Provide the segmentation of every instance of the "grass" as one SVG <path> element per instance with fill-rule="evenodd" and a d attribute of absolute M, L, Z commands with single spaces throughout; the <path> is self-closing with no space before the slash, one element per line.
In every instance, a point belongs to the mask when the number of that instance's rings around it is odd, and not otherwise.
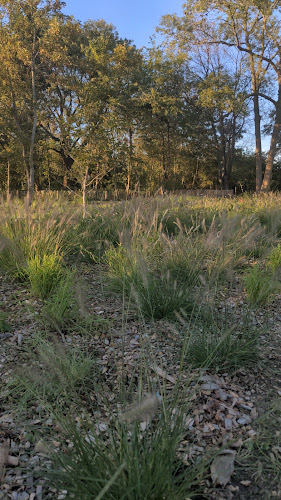
<path fill-rule="evenodd" d="M 83 500 L 89 500 L 93 498 L 99 498 L 100 492 L 106 487 L 106 499 L 111 500 L 119 499 L 130 500 L 156 500 L 168 498 L 172 500 L 182 500 L 196 497 L 201 490 L 200 482 L 207 472 L 210 461 L 210 457 L 201 460 L 187 467 L 177 455 L 177 450 L 183 438 L 184 427 L 165 407 L 165 413 L 160 409 L 160 414 L 157 419 L 150 424 L 145 431 L 141 430 L 140 422 L 129 424 L 122 422 L 117 418 L 113 419 L 106 436 L 97 434 L 94 426 L 90 427 L 86 436 L 81 434 L 71 423 L 66 429 L 67 435 L 73 444 L 70 452 L 57 454 L 54 460 L 54 466 L 48 475 L 53 483 L 59 488 L 66 488 L 74 497 Z"/>
<path fill-rule="evenodd" d="M 179 325 L 182 320 L 184 333 L 174 340 L 175 366 L 182 368 L 185 375 L 190 367 L 229 373 L 241 366 L 248 367 L 258 359 L 259 331 L 250 323 L 251 312 L 268 304 L 279 290 L 278 278 L 280 270 L 281 196 L 271 195 L 218 200 L 169 196 L 164 198 L 88 206 L 88 218 L 82 220 L 81 208 L 67 202 L 60 205 L 53 201 L 36 201 L 31 209 L 18 202 L 0 207 L 4 215 L 0 225 L 0 270 L 11 277 L 25 282 L 32 295 L 40 298 L 42 331 L 27 346 L 29 358 L 34 362 L 21 368 L 9 388 L 27 410 L 38 400 L 52 412 L 72 446 L 52 456 L 52 466 L 47 472 L 54 485 L 76 498 L 87 500 L 94 498 L 137 500 L 182 500 L 203 494 L 201 480 L 208 478 L 209 454 L 187 464 L 180 453 L 181 443 L 187 440 L 186 417 L 191 401 L 186 398 L 186 382 L 180 387 L 181 379 L 170 393 L 156 377 L 148 376 L 151 352 L 140 347 L 139 363 L 126 378 L 123 371 L 126 360 L 125 343 L 120 348 L 122 372 L 119 379 L 114 361 L 109 368 L 113 383 L 114 400 L 107 400 L 108 390 L 92 356 L 80 346 L 88 337 L 93 347 L 96 319 L 87 309 L 79 284 L 77 268 L 81 260 L 92 263 L 91 272 L 95 273 L 98 262 L 104 270 L 112 290 L 123 297 L 123 310 L 132 304 L 144 327 L 149 324 L 148 332 L 164 319 L 177 324 L 173 331 L 180 330 Z M 228 299 L 242 295 L 245 287 L 249 304 L 238 303 L 239 310 L 234 309 L 231 314 L 225 305 Z M 280 458 L 270 444 L 271 460 L 266 466 L 279 473 Z M 98 411 L 107 415 L 107 428 L 101 433 L 96 425 Z M 143 417 L 141 413 L 144 400 L 153 402 L 153 409 Z M 123 405 L 137 394 L 137 410 Z M 66 346 L 65 335 L 78 339 L 76 347 Z M 0 331 L 7 331 L 6 316 L 0 315 Z M 259 453 L 264 454 L 266 439 L 261 438 Z M 124 310 L 119 327 L 127 330 Z M 155 399 L 157 392 L 161 394 L 161 401 Z"/>
<path fill-rule="evenodd" d="M 52 255 L 35 256 L 27 261 L 27 265 L 25 271 L 33 294 L 38 296 L 42 299 L 49 297 L 65 278 L 66 271 L 63 269 L 61 261 L 61 256 L 56 253 L 50 254 Z"/>
<path fill-rule="evenodd" d="M 202 322 L 193 327 L 187 332 L 186 355 L 186 362 L 196 368 L 204 367 L 218 371 L 223 371 L 234 370 L 242 366 L 247 366 L 258 359 L 258 348 L 260 332 L 250 324 L 250 322 L 245 315 L 238 323 L 235 315 L 231 315 L 232 319 L 226 312 L 216 319 L 211 315 Z"/>
<path fill-rule="evenodd" d="M 81 349 L 66 347 L 53 335 L 50 339 L 43 333 L 37 333 L 32 336 L 27 346 L 26 356 L 33 361 L 31 365 L 25 365 L 17 370 L 8 385 L 7 390 L 10 395 L 16 400 L 16 405 L 19 412 L 22 412 L 29 405 L 35 402 L 36 400 L 43 401 L 48 405 L 54 404 L 59 406 L 68 404 L 71 399 L 79 399 L 79 393 L 84 391 L 86 386 L 93 388 L 91 381 L 95 379 L 95 375 L 96 371 L 94 358 Z"/>
<path fill-rule="evenodd" d="M 269 302 L 272 298 L 280 289 L 280 285 L 277 280 L 275 274 L 270 271 L 270 269 L 262 269 L 259 265 L 255 265 L 245 273 L 243 277 L 243 282 L 244 282 L 249 302 L 257 306 L 265 304 Z"/>
<path fill-rule="evenodd" d="M 7 314 L 3 313 L 0 312 L 0 333 L 3 333 L 10 332 L 12 329 L 9 323 L 7 322 L 8 316 Z"/>
<path fill-rule="evenodd" d="M 174 277 L 175 273 L 175 268 L 165 270 L 150 270 L 148 263 L 138 251 L 129 251 L 121 245 L 115 248 L 111 248 L 106 254 L 106 260 L 109 270 L 109 276 L 112 289 L 118 292 L 125 292 L 126 295 L 131 298 L 136 307 L 144 317 L 156 320 L 164 318 L 171 318 L 175 317 L 175 312 L 179 312 L 182 308 L 186 313 L 191 313 L 195 306 L 195 298 L 191 290 L 190 285 L 191 281 L 194 281 L 193 274 L 186 271 L 185 276 L 181 275 L 179 281 Z"/>
<path fill-rule="evenodd" d="M 257 434 L 254 440 L 248 440 L 245 447 L 241 450 L 237 461 L 239 465 L 238 473 L 241 478 L 246 477 L 251 479 L 254 483 L 262 480 L 264 488 L 264 496 L 265 500 L 269 500 L 273 498 L 272 491 L 276 491 L 276 498 L 280 497 L 281 465 L 281 435 L 280 431 L 281 417 L 281 410 L 280 399 L 274 398 L 269 407 L 265 412 L 257 421 L 256 426 Z"/>

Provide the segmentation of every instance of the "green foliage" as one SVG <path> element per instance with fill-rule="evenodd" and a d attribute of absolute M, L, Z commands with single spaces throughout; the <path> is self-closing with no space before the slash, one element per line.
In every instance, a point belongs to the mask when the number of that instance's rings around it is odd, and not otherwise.
<path fill-rule="evenodd" d="M 251 304 L 260 305 L 267 303 L 271 299 L 273 295 L 277 293 L 280 288 L 280 286 L 277 281 L 275 275 L 269 270 L 262 269 L 257 263 L 244 274 L 243 279 L 247 293 L 247 296 Z"/>

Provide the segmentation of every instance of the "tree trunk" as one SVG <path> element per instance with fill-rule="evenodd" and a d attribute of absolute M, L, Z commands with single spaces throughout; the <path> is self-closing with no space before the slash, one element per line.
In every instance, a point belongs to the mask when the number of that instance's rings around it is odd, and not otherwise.
<path fill-rule="evenodd" d="M 275 121 L 270 145 L 270 149 L 268 154 L 264 176 L 261 188 L 261 192 L 265 192 L 269 191 L 272 174 L 274 161 L 276 153 L 277 145 L 280 140 L 281 122 L 281 74 L 279 78 L 278 98 L 276 106 L 276 110 Z"/>
<path fill-rule="evenodd" d="M 32 62 L 31 69 L 32 91 L 33 113 L 33 123 L 31 136 L 29 158 L 29 175 L 28 198 L 28 203 L 30 206 L 33 200 L 34 192 L 34 153 L 35 137 L 37 125 L 37 110 L 36 87 L 36 70 L 35 66 L 36 48 L 36 35 L 34 30 L 33 41 L 33 45 Z"/>
<path fill-rule="evenodd" d="M 63 187 L 66 191 L 68 187 L 68 176 L 67 172 L 65 172 L 63 178 Z"/>
<path fill-rule="evenodd" d="M 165 182 L 167 178 L 167 164 L 166 159 L 165 142 L 165 138 L 163 133 L 162 135 L 162 169 L 163 167 L 162 181 L 161 181 L 164 186 L 165 186 Z"/>
<path fill-rule="evenodd" d="M 230 142 L 227 161 L 226 170 L 225 180 L 224 185 L 224 189 L 227 190 L 229 189 L 232 183 L 232 173 L 234 157 L 235 153 L 236 133 L 236 117 L 234 114 L 232 121 L 232 134 L 230 138 Z"/>
<path fill-rule="evenodd" d="M 227 168 L 226 159 L 226 146 L 225 133 L 224 126 L 223 115 L 220 111 L 219 121 L 220 119 L 220 141 L 221 157 L 222 165 L 221 163 L 220 176 L 220 186 L 222 190 L 225 189 L 226 175 Z"/>
<path fill-rule="evenodd" d="M 133 148 L 133 140 L 132 142 L 133 135 L 132 128 L 129 128 L 129 158 L 128 169 L 127 178 L 126 191 L 127 195 L 128 195 L 130 188 L 131 177 L 132 167 Z"/>
<path fill-rule="evenodd" d="M 167 118 L 167 168 L 168 174 L 170 169 L 171 163 L 171 155 L 170 138 L 170 129 L 171 129 L 169 120 Z"/>
<path fill-rule="evenodd" d="M 254 116 L 255 130 L 256 152 L 256 192 L 259 193 L 261 189 L 262 183 L 262 148 L 261 144 L 260 117 L 259 102 L 258 95 L 255 93 L 253 101 L 254 101 Z"/>
<path fill-rule="evenodd" d="M 7 168 L 7 188 L 6 193 L 7 201 L 9 204 L 10 198 L 10 162 L 8 159 Z"/>
<path fill-rule="evenodd" d="M 86 168 L 84 177 L 82 185 L 82 200 L 83 206 L 83 219 L 85 219 L 86 215 L 87 194 L 87 187 L 88 169 L 88 165 Z"/>
<path fill-rule="evenodd" d="M 29 175 L 29 171 L 27 162 L 26 151 L 25 147 L 23 144 L 22 152 L 23 164 L 26 176 L 26 184 L 27 194 L 29 191 L 29 181 L 30 183 Z"/>

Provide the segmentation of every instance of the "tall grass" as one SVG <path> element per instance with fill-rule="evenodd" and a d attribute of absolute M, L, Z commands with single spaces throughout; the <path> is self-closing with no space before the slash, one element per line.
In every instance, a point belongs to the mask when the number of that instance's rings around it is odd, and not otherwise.
<path fill-rule="evenodd" d="M 181 379 L 182 370 L 187 372 L 188 367 L 203 367 L 212 370 L 229 370 L 256 360 L 258 355 L 258 333 L 244 317 L 238 325 L 236 310 L 229 317 L 220 304 L 235 292 L 237 297 L 245 284 L 250 302 L 261 306 L 276 289 L 271 287 L 280 265 L 279 246 L 276 241 L 280 231 L 281 198 L 272 196 L 253 198 L 246 196 L 230 200 L 216 200 L 178 197 L 89 206 L 87 219 L 82 220 L 81 207 L 40 201 L 30 209 L 17 202 L 3 207 L 4 216 L 0 224 L 0 269 L 28 283 L 32 292 L 43 299 L 43 322 L 62 334 L 59 340 L 39 334 L 31 343 L 29 355 L 35 358 L 37 367 L 21 370 L 12 389 L 30 405 L 37 398 L 50 409 L 62 428 L 70 446 L 55 454 L 48 475 L 58 488 L 67 489 L 70 496 L 84 500 L 96 498 L 135 500 L 183 500 L 201 494 L 201 478 L 208 477 L 209 457 L 196 461 L 186 460 L 188 449 L 182 455 L 182 443 L 187 441 L 186 415 L 191 403 L 187 396 L 186 376 Z M 124 373 L 125 349 L 121 347 L 121 374 L 119 378 L 120 364 L 110 366 L 112 388 L 105 387 L 103 378 L 88 353 L 62 344 L 64 334 L 74 329 L 81 319 L 79 304 L 75 295 L 76 279 L 74 266 L 81 258 L 97 263 L 101 258 L 112 287 L 125 298 L 123 308 L 132 303 L 144 324 L 164 318 L 171 320 L 189 324 L 181 329 L 175 351 L 175 366 L 180 366 L 177 383 L 170 393 L 163 382 L 150 374 L 152 354 L 147 346 L 141 348 L 138 364 L 129 376 Z M 126 408 L 123 402 L 138 399 L 136 406 Z M 106 424 L 97 421 L 97 412 L 105 417 Z M 109 393 L 114 393 L 114 398 L 108 398 Z"/>

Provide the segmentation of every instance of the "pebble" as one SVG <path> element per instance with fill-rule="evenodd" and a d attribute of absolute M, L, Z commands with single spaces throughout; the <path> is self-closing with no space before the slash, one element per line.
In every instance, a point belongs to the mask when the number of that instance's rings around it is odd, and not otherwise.
<path fill-rule="evenodd" d="M 252 420 L 251 417 L 250 417 L 246 415 L 242 415 L 242 417 L 237 420 L 237 423 L 241 425 L 245 425 L 251 423 Z"/>
<path fill-rule="evenodd" d="M 96 429 L 101 432 L 106 432 L 108 428 L 108 425 L 104 423 L 98 423 L 100 424 L 96 424 Z"/>
<path fill-rule="evenodd" d="M 19 494 L 18 492 L 17 499 L 18 500 L 29 500 L 29 494 L 26 492 L 20 492 Z"/>
<path fill-rule="evenodd" d="M 232 430 L 232 420 L 228 418 L 225 418 L 224 425 L 225 423 L 225 429 L 229 431 Z"/>
<path fill-rule="evenodd" d="M 37 485 L 36 490 L 36 499 L 38 500 L 42 500 L 42 496 L 43 490 L 42 492 L 42 487 L 41 485 Z"/>
<path fill-rule="evenodd" d="M 218 384 L 212 383 L 212 382 L 210 383 L 202 384 L 201 389 L 206 390 L 212 391 L 215 390 L 219 389 L 219 388 Z"/>
<path fill-rule="evenodd" d="M 226 394 L 223 390 L 219 389 L 218 391 L 219 397 L 220 400 L 223 401 L 227 400 L 228 397 L 227 392 Z"/>
<path fill-rule="evenodd" d="M 28 476 L 26 480 L 26 487 L 27 489 L 31 489 L 33 486 L 33 476 Z"/>

